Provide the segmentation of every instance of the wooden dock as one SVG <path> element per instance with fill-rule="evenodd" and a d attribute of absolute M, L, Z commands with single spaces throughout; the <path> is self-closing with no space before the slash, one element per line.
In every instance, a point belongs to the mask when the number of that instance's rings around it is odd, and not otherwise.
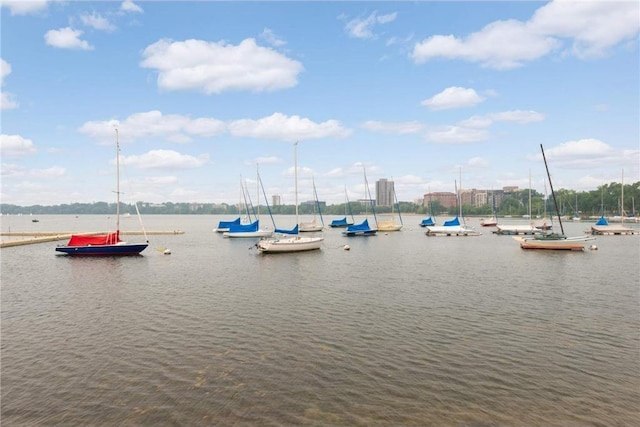
<path fill-rule="evenodd" d="M 63 231 L 59 231 L 57 232 L 4 232 L 0 233 L 0 236 L 15 237 L 31 237 L 22 239 L 3 241 L 0 242 L 0 248 L 19 246 L 56 241 L 61 240 L 66 240 L 70 239 L 72 234 L 89 236 L 93 235 L 104 234 L 107 232 L 80 232 L 82 233 Z M 146 235 L 179 235 L 184 234 L 184 231 L 176 230 L 171 231 L 147 231 Z M 120 235 L 144 235 L 145 233 L 141 231 L 121 231 Z"/>
<path fill-rule="evenodd" d="M 640 234 L 640 230 L 627 227 L 621 225 L 612 224 L 608 225 L 604 225 L 600 226 L 595 225 L 591 227 L 591 234 L 596 235 L 629 235 Z"/>

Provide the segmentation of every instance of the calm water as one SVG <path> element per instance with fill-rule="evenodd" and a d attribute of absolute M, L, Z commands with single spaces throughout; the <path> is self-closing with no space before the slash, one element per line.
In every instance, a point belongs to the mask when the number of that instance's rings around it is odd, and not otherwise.
<path fill-rule="evenodd" d="M 417 225 L 422 217 L 406 217 L 404 231 L 369 237 L 345 238 L 338 230 L 326 229 L 323 250 L 297 254 L 260 255 L 246 239 L 226 239 L 211 231 L 222 216 L 152 216 L 143 218 L 147 230 L 184 230 L 186 234 L 152 236 L 144 256 L 131 258 L 77 259 L 54 255 L 57 242 L 1 249 L 1 420 L 3 426 L 205 426 L 315 426 L 538 425 L 543 426 L 636 425 L 640 424 L 640 236 L 601 236 L 595 243 L 599 250 L 578 253 L 522 251 L 512 237 L 491 235 L 463 238 L 427 237 Z M 2 217 L 2 229 L 79 231 L 105 228 L 105 217 L 41 216 L 35 224 L 27 217 Z M 579 233 L 591 224 L 566 224 L 568 234 Z M 137 219 L 126 219 L 124 229 L 137 229 Z M 280 217 L 277 226 L 287 227 L 294 218 Z M 162 248 L 171 248 L 172 255 L 162 255 Z"/>

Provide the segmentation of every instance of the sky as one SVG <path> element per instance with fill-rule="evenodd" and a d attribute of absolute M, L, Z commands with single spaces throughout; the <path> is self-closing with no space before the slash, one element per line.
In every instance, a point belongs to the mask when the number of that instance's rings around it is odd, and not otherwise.
<path fill-rule="evenodd" d="M 452 191 L 458 188 L 495 189 L 515 185 L 544 193 L 548 185 L 540 145 L 544 148 L 555 189 L 594 190 L 606 182 L 640 182 L 640 60 L 639 55 L 640 3 L 636 1 L 467 2 L 423 1 L 281 2 L 91 1 L 1 0 L 1 202 L 25 206 L 116 201 L 116 128 L 120 145 L 121 201 L 217 203 L 238 203 L 241 199 L 241 182 L 246 182 L 255 199 L 257 170 L 268 197 L 279 194 L 284 204 L 295 203 L 294 144 L 297 140 L 298 201 L 313 200 L 313 179 L 320 200 L 332 205 L 354 200 L 366 197 L 365 178 L 373 195 L 377 179 L 393 179 L 399 201 L 417 201 L 430 191 Z"/>

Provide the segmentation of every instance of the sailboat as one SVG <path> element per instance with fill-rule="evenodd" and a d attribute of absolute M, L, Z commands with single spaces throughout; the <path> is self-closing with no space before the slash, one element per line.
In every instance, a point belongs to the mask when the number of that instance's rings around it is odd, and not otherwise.
<path fill-rule="evenodd" d="M 254 213 L 255 217 L 255 220 L 251 221 L 251 216 L 248 215 L 250 223 L 246 224 L 232 222 L 229 225 L 228 231 L 223 232 L 223 237 L 228 238 L 259 238 L 273 236 L 273 231 L 260 228 L 259 211 L 258 213 Z M 248 203 L 245 199 L 245 205 L 248 209 L 249 206 L 253 207 L 250 197 L 249 192 L 245 191 L 243 186 L 243 195 L 248 199 Z M 260 181 L 258 167 L 256 168 L 257 180 L 256 186 L 259 187 Z M 260 194 L 259 188 L 257 188 L 257 196 L 258 210 L 259 210 Z"/>
<path fill-rule="evenodd" d="M 492 190 L 492 218 L 487 220 L 483 219 L 480 220 L 480 225 L 484 227 L 492 227 L 497 226 L 498 222 L 497 217 L 495 203 L 495 195 Z"/>
<path fill-rule="evenodd" d="M 422 220 L 419 224 L 420 227 L 434 226 L 436 224 L 433 213 L 432 204 L 432 197 L 430 189 L 428 189 L 429 195 L 429 217 L 425 219 Z"/>
<path fill-rule="evenodd" d="M 575 199 L 575 204 L 576 202 L 575 210 L 574 214 L 572 218 L 573 221 L 581 221 L 581 219 L 578 207 L 578 197 L 576 192 Z"/>
<path fill-rule="evenodd" d="M 620 225 L 616 224 L 610 224 L 604 215 L 604 206 L 601 200 L 601 208 L 602 212 L 601 216 L 594 225 L 592 225 L 590 232 L 594 235 L 625 235 L 636 234 L 636 230 L 629 227 L 624 226 L 624 210 L 623 206 L 624 194 L 624 171 L 622 172 L 621 195 L 622 206 L 620 220 Z"/>
<path fill-rule="evenodd" d="M 593 236 L 585 235 L 581 236 L 567 237 L 564 232 L 561 216 L 551 179 L 542 143 L 540 146 L 551 190 L 555 208 L 561 230 L 561 234 L 551 233 L 536 235 L 531 238 L 519 238 L 521 249 L 561 250 L 578 250 L 583 251 L 587 241 L 595 240 Z"/>
<path fill-rule="evenodd" d="M 427 226 L 427 231 L 424 233 L 428 236 L 477 236 L 482 235 L 471 227 L 466 225 L 462 212 L 461 191 L 458 191 L 456 183 L 456 196 L 459 212 L 453 219 L 444 222 L 442 226 Z M 463 223 L 459 222 L 461 217 L 463 219 Z"/>
<path fill-rule="evenodd" d="M 215 232 L 220 233 L 228 232 L 232 225 L 239 225 L 242 223 L 242 219 L 239 215 L 236 219 L 232 220 L 220 220 L 217 226 L 214 230 Z M 241 179 L 241 188 L 243 196 L 245 195 L 244 188 Z M 246 203 L 244 205 L 248 214 L 248 209 Z M 249 215 L 246 216 L 249 217 Z"/>
<path fill-rule="evenodd" d="M 324 223 L 321 210 L 316 188 L 314 179 L 312 177 L 312 183 L 315 202 L 315 206 L 314 215 L 312 221 L 304 222 L 299 222 L 299 232 L 316 232 L 324 230 Z M 320 223 L 317 222 L 317 219 L 315 213 L 318 213 L 320 219 Z M 297 208 L 297 202 L 296 205 Z"/>
<path fill-rule="evenodd" d="M 537 228 L 535 227 L 532 221 L 532 214 L 531 210 L 532 206 L 531 197 L 532 197 L 531 182 L 531 173 L 529 170 L 529 185 L 528 208 L 528 218 L 530 222 L 529 224 L 497 224 L 495 234 L 502 235 L 531 235 L 542 232 Z"/>
<path fill-rule="evenodd" d="M 230 227 L 233 225 L 239 225 L 243 222 L 239 215 L 236 219 L 232 220 L 221 220 L 218 224 L 214 231 L 220 233 L 228 232 Z M 245 191 L 244 190 L 244 186 L 241 179 L 241 189 L 242 197 L 240 202 L 242 205 L 243 201 L 242 198 L 246 199 Z M 244 199 L 244 206 L 247 213 L 247 217 L 251 218 L 248 211 L 248 207 Z"/>
<path fill-rule="evenodd" d="M 145 237 L 146 243 L 126 243 L 120 239 L 120 151 L 118 133 L 118 129 L 116 129 L 116 196 L 117 200 L 116 205 L 116 230 L 112 232 L 97 235 L 79 234 L 72 235 L 67 245 L 56 246 L 55 250 L 64 254 L 74 256 L 127 256 L 138 255 L 148 247 L 148 240 L 145 232 Z"/>
<path fill-rule="evenodd" d="M 287 236 L 280 238 L 278 237 L 259 240 L 256 245 L 259 252 L 264 253 L 280 253 L 297 252 L 313 250 L 319 250 L 325 238 L 321 236 L 305 237 L 297 235 L 299 230 L 298 194 L 297 159 L 297 148 L 298 142 L 294 142 L 294 157 L 295 201 L 296 223 L 295 227 L 291 230 L 286 230 L 276 229 L 276 232 L 287 234 Z"/>
<path fill-rule="evenodd" d="M 362 236 L 369 236 L 376 235 L 378 230 L 377 225 L 378 227 L 375 209 L 373 200 L 372 200 L 366 175 L 366 172 L 363 166 L 363 171 L 365 187 L 365 199 L 369 199 L 376 227 L 374 229 L 369 225 L 368 218 L 365 218 L 361 223 L 349 225 L 346 230 L 341 233 L 347 237 Z"/>
<path fill-rule="evenodd" d="M 347 192 L 346 185 L 345 188 L 345 209 L 352 219 L 348 220 L 346 215 L 342 218 L 337 219 L 333 219 L 329 226 L 333 228 L 345 228 L 349 226 L 354 224 L 354 218 L 350 203 Z"/>
<path fill-rule="evenodd" d="M 395 222 L 394 218 L 383 220 L 378 221 L 378 230 L 385 232 L 395 231 L 399 231 L 403 228 L 403 223 L 398 200 L 394 184 L 393 189 L 394 202 L 392 205 L 392 209 L 391 213 L 393 217 L 394 210 L 394 206 L 398 207 L 397 208 L 398 216 L 399 220 L 399 224 Z"/>

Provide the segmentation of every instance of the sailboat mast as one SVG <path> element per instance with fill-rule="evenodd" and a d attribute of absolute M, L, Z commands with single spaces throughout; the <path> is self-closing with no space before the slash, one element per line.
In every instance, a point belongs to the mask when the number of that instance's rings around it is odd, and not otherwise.
<path fill-rule="evenodd" d="M 462 191 L 461 166 L 459 169 L 460 186 L 458 191 L 459 205 L 459 215 L 460 217 L 463 221 L 464 223 L 464 219 L 462 215 Z"/>
<path fill-rule="evenodd" d="M 299 224 L 299 220 L 298 199 L 298 173 L 297 154 L 297 150 L 298 142 L 297 140 L 294 144 L 294 180 L 295 180 L 294 184 L 295 198 L 294 197 L 295 203 L 296 224 Z"/>
<path fill-rule="evenodd" d="M 547 163 L 542 144 L 540 144 L 542 154 L 548 178 L 549 181 L 553 199 L 561 230 L 561 233 L 564 234 L 564 232 L 560 214 L 557 201 L 553 187 Z"/>
<path fill-rule="evenodd" d="M 259 165 L 257 162 L 256 167 L 256 178 L 257 176 L 256 182 L 257 202 L 257 208 L 256 219 L 259 219 L 259 215 L 260 210 L 259 210 L 260 190 L 260 186 L 259 169 Z"/>
<path fill-rule="evenodd" d="M 363 172 L 365 184 L 365 201 L 368 198 L 370 202 L 373 216 L 377 228 L 377 220 L 374 201 L 371 196 L 367 178 L 366 175 L 366 171 L 363 165 Z"/>
<path fill-rule="evenodd" d="M 532 193 L 531 186 L 531 170 L 529 170 L 529 184 L 528 203 L 528 209 L 529 219 L 531 223 L 532 224 L 533 224 L 532 215 L 532 210 L 531 212 L 532 207 L 531 198 Z"/>
<path fill-rule="evenodd" d="M 624 169 L 622 169 L 621 186 L 621 222 L 623 225 L 624 221 Z"/>
<path fill-rule="evenodd" d="M 119 139 L 118 128 L 115 129 L 116 135 L 116 182 L 117 180 L 116 187 L 117 202 L 116 211 L 116 230 L 119 234 L 120 224 L 120 167 L 119 152 L 120 154 L 119 145 Z"/>

